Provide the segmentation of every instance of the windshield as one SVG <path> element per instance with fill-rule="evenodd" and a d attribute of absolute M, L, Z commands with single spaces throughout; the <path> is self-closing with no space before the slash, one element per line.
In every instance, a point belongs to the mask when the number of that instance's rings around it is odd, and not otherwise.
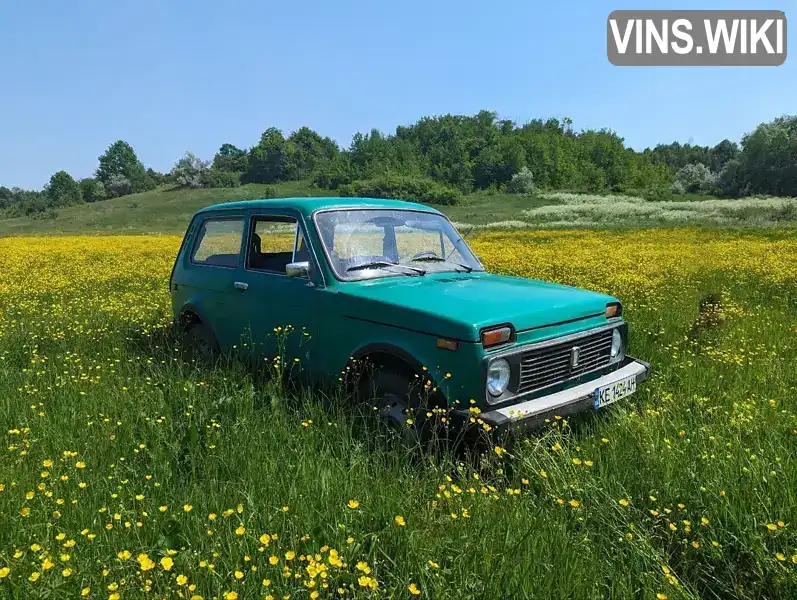
<path fill-rule="evenodd" d="M 315 217 L 318 230 L 333 269 L 340 279 L 365 279 L 398 275 L 421 276 L 429 272 L 459 272 L 482 271 L 483 267 L 447 219 L 438 214 L 409 210 L 381 209 L 351 209 L 319 212 Z"/>

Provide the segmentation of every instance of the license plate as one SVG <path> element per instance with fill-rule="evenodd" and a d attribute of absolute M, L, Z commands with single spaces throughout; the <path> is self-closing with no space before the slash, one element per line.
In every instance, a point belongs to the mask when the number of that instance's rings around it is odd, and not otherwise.
<path fill-rule="evenodd" d="M 637 387 L 636 376 L 635 375 L 619 380 L 611 384 L 604 386 L 595 389 L 594 396 L 594 408 L 598 409 L 615 402 L 635 392 Z"/>

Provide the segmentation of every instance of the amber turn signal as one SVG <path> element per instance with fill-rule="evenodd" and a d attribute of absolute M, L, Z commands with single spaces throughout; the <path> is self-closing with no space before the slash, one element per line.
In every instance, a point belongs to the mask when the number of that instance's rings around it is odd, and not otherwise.
<path fill-rule="evenodd" d="M 481 337 L 482 344 L 485 348 L 497 345 L 509 341 L 511 337 L 512 331 L 510 327 L 503 327 L 482 332 Z"/>
<path fill-rule="evenodd" d="M 622 313 L 622 306 L 618 303 L 607 304 L 605 314 L 606 318 L 610 318 L 619 317 Z"/>

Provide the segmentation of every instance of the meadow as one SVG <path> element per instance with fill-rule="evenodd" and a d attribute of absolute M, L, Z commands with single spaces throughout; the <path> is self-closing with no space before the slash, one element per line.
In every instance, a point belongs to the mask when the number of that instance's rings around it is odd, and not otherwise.
<path fill-rule="evenodd" d="M 536 434 L 468 456 L 409 455 L 383 434 L 363 427 L 362 412 L 343 396 L 288 389 L 277 381 L 266 381 L 233 360 L 208 369 L 187 359 L 165 336 L 171 318 L 167 278 L 181 238 L 173 235 L 0 238 L 0 536 L 0 598 L 63 598 L 310 599 L 321 598 L 631 598 L 659 600 L 701 598 L 793 598 L 797 596 L 797 238 L 790 229 L 657 229 L 625 230 L 476 231 L 467 239 L 489 270 L 581 286 L 620 296 L 631 328 L 630 353 L 653 364 L 654 375 L 634 397 L 581 420 L 554 419 Z"/>

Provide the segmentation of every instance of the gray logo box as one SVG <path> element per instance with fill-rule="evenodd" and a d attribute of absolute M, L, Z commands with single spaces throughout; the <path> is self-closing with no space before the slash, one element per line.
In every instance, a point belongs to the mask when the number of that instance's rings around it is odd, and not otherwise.
<path fill-rule="evenodd" d="M 616 10 L 607 17 L 607 51 L 609 62 L 619 66 L 778 66 L 785 62 L 787 51 L 787 30 L 785 13 L 776 10 Z"/>

